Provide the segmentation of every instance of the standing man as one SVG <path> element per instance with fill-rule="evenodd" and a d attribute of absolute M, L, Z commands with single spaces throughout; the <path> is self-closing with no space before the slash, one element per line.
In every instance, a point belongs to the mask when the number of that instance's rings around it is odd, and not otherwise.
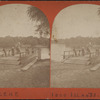
<path fill-rule="evenodd" d="M 12 52 L 12 56 L 16 55 L 15 54 L 15 51 L 13 46 L 11 50 Z"/>
<path fill-rule="evenodd" d="M 3 48 L 4 55 L 7 56 L 7 54 L 5 48 Z"/>
<path fill-rule="evenodd" d="M 85 54 L 85 51 L 83 46 L 82 48 L 82 56 L 86 55 Z"/>
<path fill-rule="evenodd" d="M 90 47 L 87 47 L 87 51 L 89 55 L 89 58 L 91 58 L 91 52 L 89 48 Z"/>
<path fill-rule="evenodd" d="M 73 48 L 74 56 L 77 56 L 77 53 L 75 48 Z"/>

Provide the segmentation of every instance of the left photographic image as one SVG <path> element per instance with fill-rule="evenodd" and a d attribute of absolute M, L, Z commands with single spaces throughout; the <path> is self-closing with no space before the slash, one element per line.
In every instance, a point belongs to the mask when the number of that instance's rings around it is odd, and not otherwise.
<path fill-rule="evenodd" d="M 6 4 L 8 5 L 4 5 L 0 6 L 0 88 L 45 88 L 51 86 L 49 85 L 50 83 L 50 32 L 49 23 L 47 18 L 43 12 L 39 9 L 33 6 L 24 4 Z"/>

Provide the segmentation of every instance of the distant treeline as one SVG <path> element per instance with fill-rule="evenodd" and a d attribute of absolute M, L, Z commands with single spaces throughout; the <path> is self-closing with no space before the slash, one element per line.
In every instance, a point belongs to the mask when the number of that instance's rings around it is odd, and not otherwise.
<path fill-rule="evenodd" d="M 38 45 L 48 46 L 49 48 L 50 44 L 50 39 L 46 38 L 41 37 L 43 38 L 32 37 L 34 36 L 22 37 L 15 37 L 7 36 L 5 37 L 0 37 L 0 48 L 7 48 L 15 46 L 18 42 L 19 42 L 24 45 L 29 45 L 33 46 Z"/>
<path fill-rule="evenodd" d="M 100 37 L 83 37 L 77 36 L 79 37 L 75 37 L 63 39 L 59 39 L 55 41 L 53 39 L 52 43 L 59 43 L 64 44 L 69 47 L 79 47 L 86 46 L 90 43 L 92 43 L 94 45 L 100 45 Z"/>

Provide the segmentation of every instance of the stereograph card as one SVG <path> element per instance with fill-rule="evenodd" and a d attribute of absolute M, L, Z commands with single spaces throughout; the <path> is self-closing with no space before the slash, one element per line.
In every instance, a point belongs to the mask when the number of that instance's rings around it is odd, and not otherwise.
<path fill-rule="evenodd" d="M 53 99 L 100 99 L 100 69 L 100 1 L 69 1 L 65 0 L 43 1 L 36 0 L 30 1 L 1 1 L 0 2 L 0 99 L 48 99 L 46 100 Z"/>

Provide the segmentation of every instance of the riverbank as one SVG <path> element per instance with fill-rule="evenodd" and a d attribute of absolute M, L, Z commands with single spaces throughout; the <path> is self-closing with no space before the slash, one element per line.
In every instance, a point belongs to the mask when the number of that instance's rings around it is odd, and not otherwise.
<path fill-rule="evenodd" d="M 0 70 L 0 88 L 33 88 L 38 87 L 38 88 L 42 87 L 40 88 L 45 88 L 49 87 L 49 83 L 50 79 L 49 80 L 50 75 L 49 77 L 50 73 L 50 61 L 48 60 L 44 60 L 36 62 L 33 66 L 32 64 L 32 68 L 31 66 L 27 71 L 23 71 L 19 70 L 21 68 L 13 69 Z"/>
<path fill-rule="evenodd" d="M 51 87 L 58 88 L 100 88 L 100 84 L 99 86 L 100 80 L 100 68 L 99 68 L 95 71 L 90 71 L 90 68 L 94 66 L 79 65 L 71 64 L 66 64 L 57 62 L 53 62 L 52 60 L 51 67 L 52 65 L 51 70 Z"/>

